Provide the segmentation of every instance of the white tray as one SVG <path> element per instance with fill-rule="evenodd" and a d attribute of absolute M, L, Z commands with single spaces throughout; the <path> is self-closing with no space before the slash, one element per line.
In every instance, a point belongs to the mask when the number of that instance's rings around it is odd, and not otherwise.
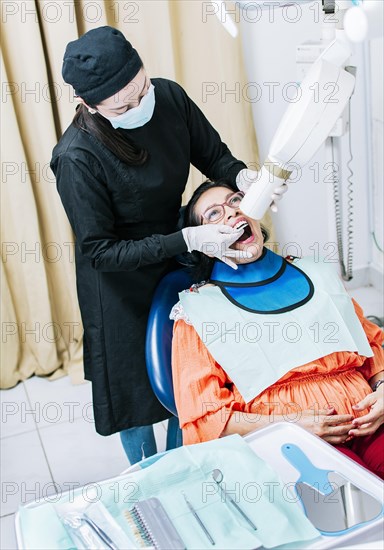
<path fill-rule="evenodd" d="M 273 424 L 263 429 L 250 434 L 244 438 L 255 453 L 269 464 L 280 476 L 284 483 L 292 484 L 298 480 L 298 472 L 284 457 L 280 450 L 283 444 L 290 443 L 298 445 L 305 453 L 311 462 L 317 467 L 341 472 L 343 476 L 351 479 L 355 485 L 359 486 L 371 494 L 384 504 L 384 484 L 379 478 L 363 468 L 322 440 L 296 425 L 285 422 Z M 357 549 L 362 547 L 379 549 L 384 547 L 383 541 L 384 519 L 380 518 L 349 533 L 336 536 L 322 536 L 309 546 L 307 542 L 283 546 L 278 549 L 289 548 L 296 550 L 322 550 L 335 548 L 352 550 L 354 544 Z M 24 550 L 26 547 L 23 541 L 19 512 L 15 514 L 15 526 L 17 543 L 20 550 Z M 140 462 L 125 470 L 121 475 L 133 472 L 140 469 Z M 39 506 L 39 501 L 32 501 L 24 506 L 29 507 Z M 115 481 L 118 476 L 105 481 Z"/>
<path fill-rule="evenodd" d="M 343 476 L 352 480 L 354 484 L 368 492 L 384 504 L 384 485 L 382 480 L 341 453 L 332 446 L 318 437 L 311 434 L 296 424 L 285 422 L 277 423 L 247 435 L 245 439 L 255 453 L 277 471 L 283 481 L 291 486 L 298 480 L 299 475 L 296 469 L 286 460 L 281 451 L 282 444 L 290 443 L 295 444 L 301 448 L 313 464 L 319 468 L 340 472 Z M 314 549 L 349 548 L 353 545 L 359 545 L 367 543 L 375 543 L 377 549 L 383 548 L 384 519 L 380 518 L 349 533 L 336 536 L 323 536 L 310 546 L 308 543 L 296 544 L 296 548 Z"/>

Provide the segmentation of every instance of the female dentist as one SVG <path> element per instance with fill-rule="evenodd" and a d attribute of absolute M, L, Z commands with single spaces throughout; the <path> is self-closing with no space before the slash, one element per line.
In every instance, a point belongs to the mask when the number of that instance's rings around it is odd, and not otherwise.
<path fill-rule="evenodd" d="M 176 265 L 174 257 L 188 250 L 206 251 L 232 265 L 231 257 L 239 253 L 229 248 L 243 232 L 224 226 L 208 225 L 177 230 L 179 211 L 191 163 L 210 179 L 226 177 L 243 189 L 257 174 L 246 170 L 246 165 L 235 158 L 199 109 L 178 84 L 163 78 L 150 79 L 137 52 L 119 30 L 107 26 L 91 30 L 66 46 L 62 70 L 64 80 L 72 86 L 79 102 L 74 119 L 54 149 L 51 163 L 60 196 L 76 238 L 75 250 L 78 298 L 84 327 L 84 377 L 92 382 L 93 404 L 96 431 L 103 436 L 120 432 L 123 447 L 131 464 L 157 452 L 152 424 L 171 417 L 153 394 L 147 375 L 145 361 L 145 338 L 147 317 L 155 288 L 161 278 Z M 170 418 L 166 448 L 173 448 L 182 442 L 177 418 Z"/>

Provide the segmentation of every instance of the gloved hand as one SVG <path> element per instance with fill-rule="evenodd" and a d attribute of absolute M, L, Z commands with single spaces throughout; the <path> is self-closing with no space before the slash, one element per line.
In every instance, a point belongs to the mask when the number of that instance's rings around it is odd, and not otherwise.
<path fill-rule="evenodd" d="M 236 185 L 245 195 L 253 183 L 257 184 L 259 177 L 259 172 L 247 169 L 242 169 L 238 174 L 236 180 Z M 285 182 L 280 186 L 276 188 L 271 196 L 271 203 L 270 207 L 273 212 L 277 212 L 278 208 L 276 202 L 276 201 L 280 201 L 283 195 L 289 188 Z"/>
<path fill-rule="evenodd" d="M 249 252 L 236 250 L 229 248 L 242 234 L 244 231 L 243 229 L 237 230 L 225 225 L 208 224 L 199 226 L 183 228 L 182 230 L 183 236 L 188 248 L 188 252 L 199 251 L 211 257 L 216 257 L 234 269 L 238 268 L 235 262 L 229 258 L 235 258 L 238 260 L 251 257 L 253 255 Z"/>

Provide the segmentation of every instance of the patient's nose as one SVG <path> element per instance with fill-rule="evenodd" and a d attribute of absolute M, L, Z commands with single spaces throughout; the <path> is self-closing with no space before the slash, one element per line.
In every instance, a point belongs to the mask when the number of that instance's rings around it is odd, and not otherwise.
<path fill-rule="evenodd" d="M 240 212 L 239 208 L 231 208 L 230 206 L 226 205 L 224 205 L 225 213 L 225 220 L 228 221 L 238 216 L 239 216 Z"/>

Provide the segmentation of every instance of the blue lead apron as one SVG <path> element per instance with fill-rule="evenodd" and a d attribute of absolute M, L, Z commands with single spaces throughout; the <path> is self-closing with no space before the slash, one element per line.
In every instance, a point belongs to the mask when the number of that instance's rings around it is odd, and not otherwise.
<path fill-rule="evenodd" d="M 222 262 L 216 261 L 210 278 L 214 286 L 207 285 L 195 291 L 185 291 L 179 294 L 181 303 L 192 324 L 213 357 L 235 384 L 247 404 L 292 369 L 335 352 L 348 351 L 367 357 L 373 356 L 368 340 L 354 309 L 352 301 L 346 292 L 337 274 L 330 265 L 322 260 L 315 262 L 311 258 L 298 259 L 292 264 L 264 247 L 261 257 L 253 263 L 240 265 L 236 271 Z"/>

